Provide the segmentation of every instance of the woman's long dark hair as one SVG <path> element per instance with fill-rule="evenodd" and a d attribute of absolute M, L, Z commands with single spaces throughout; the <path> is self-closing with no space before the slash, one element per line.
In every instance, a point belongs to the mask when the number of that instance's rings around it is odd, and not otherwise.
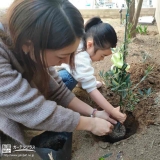
<path fill-rule="evenodd" d="M 10 47 L 19 61 L 24 67 L 28 78 L 28 80 L 30 76 L 42 94 L 46 95 L 48 89 L 49 79 L 47 68 L 47 65 L 45 59 L 45 55 L 44 51 L 47 49 L 51 49 L 56 50 L 61 49 L 70 45 L 74 43 L 77 38 L 82 38 L 84 30 L 83 23 L 83 19 L 80 13 L 69 1 L 65 0 L 16 0 L 11 6 L 8 12 L 8 22 L 9 32 L 11 39 Z M 29 42 L 31 42 L 33 49 L 33 53 L 30 53 L 25 54 L 22 49 L 23 44 L 30 45 Z M 74 55 L 71 55 L 70 65 L 73 67 Z M 36 62 L 33 61 L 30 56 L 32 54 L 36 58 Z M 6 39 L 3 35 L 3 39 L 7 40 Z"/>
<path fill-rule="evenodd" d="M 84 41 L 84 50 L 86 50 L 86 42 L 87 38 L 91 37 L 93 40 L 95 52 L 99 49 L 107 49 L 116 47 L 117 41 L 117 37 L 116 33 L 114 29 L 111 25 L 107 23 L 103 23 L 101 19 L 98 17 L 94 17 L 90 19 L 85 23 L 85 34 L 83 39 Z"/>

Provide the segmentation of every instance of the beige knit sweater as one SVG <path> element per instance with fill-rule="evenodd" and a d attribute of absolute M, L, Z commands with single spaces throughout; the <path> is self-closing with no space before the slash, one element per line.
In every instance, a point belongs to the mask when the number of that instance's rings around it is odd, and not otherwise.
<path fill-rule="evenodd" d="M 79 122 L 80 114 L 64 107 L 67 107 L 68 105 L 74 97 L 74 94 L 68 90 L 52 66 L 50 69 L 50 73 L 51 77 L 50 88 L 52 92 L 51 100 L 46 100 L 43 95 L 39 94 L 38 90 L 30 85 L 27 80 L 22 78 L 23 69 L 18 62 L 13 53 L 9 51 L 5 45 L 0 41 L 0 131 L 11 137 L 20 143 L 25 144 L 25 139 L 21 125 L 34 129 L 52 131 L 59 131 L 57 132 L 65 131 L 72 132 L 75 128 Z"/>

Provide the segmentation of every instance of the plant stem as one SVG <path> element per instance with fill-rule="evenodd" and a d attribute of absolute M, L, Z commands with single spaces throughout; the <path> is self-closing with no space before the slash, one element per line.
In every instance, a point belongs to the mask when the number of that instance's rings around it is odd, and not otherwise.
<path fill-rule="evenodd" d="M 124 45 L 124 50 L 123 59 L 125 63 L 126 61 L 126 57 L 127 53 L 126 49 L 128 48 L 128 43 L 127 45 L 128 41 L 127 39 L 128 37 L 128 32 L 127 34 L 128 24 L 129 10 L 129 4 L 130 6 L 129 1 L 127 1 L 127 7 L 128 5 L 127 9 L 126 18 L 125 31 Z"/>

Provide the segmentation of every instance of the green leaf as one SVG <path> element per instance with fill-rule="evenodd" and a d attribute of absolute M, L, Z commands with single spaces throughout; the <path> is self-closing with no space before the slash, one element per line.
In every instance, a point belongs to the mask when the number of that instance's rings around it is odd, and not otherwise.
<path fill-rule="evenodd" d="M 143 32 L 142 28 L 139 28 L 139 29 L 140 34 L 144 33 Z"/>
<path fill-rule="evenodd" d="M 109 153 L 105 155 L 104 154 L 103 158 L 107 158 L 111 156 L 112 154 L 113 153 Z"/>
<path fill-rule="evenodd" d="M 121 69 L 125 71 L 128 65 L 125 63 L 124 63 Z"/>
<path fill-rule="evenodd" d="M 126 87 L 126 82 L 123 82 L 121 85 L 121 86 Z"/>
<path fill-rule="evenodd" d="M 111 91 L 116 91 L 119 87 L 120 86 L 111 88 Z"/>
<path fill-rule="evenodd" d="M 103 72 L 105 71 L 100 71 L 99 74 L 100 77 L 103 77 Z"/>
<path fill-rule="evenodd" d="M 147 91 L 147 89 L 143 89 L 145 94 L 147 94 L 148 89 Z"/>
<path fill-rule="evenodd" d="M 105 160 L 105 158 L 107 158 L 111 156 L 112 154 L 113 153 L 109 153 L 99 158 L 99 160 Z"/>
<path fill-rule="evenodd" d="M 115 66 L 115 73 L 118 73 L 119 71 L 118 67 Z"/>
<path fill-rule="evenodd" d="M 129 74 L 125 77 L 125 81 L 127 84 L 130 83 L 130 74 Z"/>
<path fill-rule="evenodd" d="M 103 75 L 106 77 L 110 76 L 108 72 L 107 72 Z"/>
<path fill-rule="evenodd" d="M 107 72 L 105 72 L 109 75 L 107 76 L 113 76 L 114 74 L 114 72 L 110 70 Z"/>
<path fill-rule="evenodd" d="M 138 93 L 143 96 L 143 90 L 142 92 L 139 88 L 138 90 Z"/>
<path fill-rule="evenodd" d="M 119 82 L 118 84 L 113 78 L 112 83 L 114 86 L 119 86 Z"/>
<path fill-rule="evenodd" d="M 150 95 L 151 91 L 151 89 L 150 87 L 147 91 L 147 95 Z"/>
<path fill-rule="evenodd" d="M 122 93 L 122 99 L 124 99 L 126 97 L 127 93 L 128 92 L 124 91 Z"/>

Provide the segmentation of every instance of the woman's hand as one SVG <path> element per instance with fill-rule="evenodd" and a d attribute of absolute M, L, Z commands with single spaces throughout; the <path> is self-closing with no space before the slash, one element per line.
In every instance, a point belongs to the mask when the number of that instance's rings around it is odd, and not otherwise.
<path fill-rule="evenodd" d="M 94 115 L 96 117 L 98 117 L 106 120 L 113 124 L 116 124 L 117 122 L 117 121 L 111 118 L 110 118 L 109 114 L 105 111 L 104 110 L 102 111 L 96 111 Z"/>
<path fill-rule="evenodd" d="M 80 120 L 78 126 L 77 124 L 76 130 L 83 130 L 90 131 L 94 134 L 100 136 L 106 135 L 112 132 L 113 128 L 114 128 L 112 124 L 109 122 L 103 119 L 95 117 L 95 118 L 80 116 Z"/>
<path fill-rule="evenodd" d="M 117 108 L 113 108 L 112 112 L 111 110 L 111 115 L 109 116 L 111 116 L 121 123 L 123 123 L 126 119 L 127 116 L 125 116 L 127 115 L 120 112 L 120 107 L 115 107 Z"/>
<path fill-rule="evenodd" d="M 114 128 L 112 124 L 109 122 L 103 119 L 95 117 L 96 118 L 91 118 L 93 119 L 92 124 L 91 130 L 90 131 L 94 134 L 100 136 L 106 135 L 112 132 L 113 128 Z"/>

